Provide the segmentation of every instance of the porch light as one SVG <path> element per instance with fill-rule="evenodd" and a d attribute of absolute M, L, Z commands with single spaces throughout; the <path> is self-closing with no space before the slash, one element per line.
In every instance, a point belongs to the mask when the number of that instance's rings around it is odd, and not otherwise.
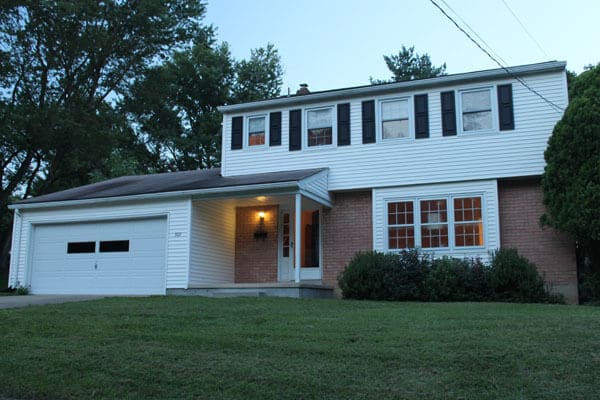
<path fill-rule="evenodd" d="M 257 229 L 254 233 L 254 238 L 256 239 L 260 239 L 265 240 L 267 236 L 267 233 L 264 227 L 265 213 L 266 212 L 260 211 L 258 214 L 259 220 L 259 224 Z"/>

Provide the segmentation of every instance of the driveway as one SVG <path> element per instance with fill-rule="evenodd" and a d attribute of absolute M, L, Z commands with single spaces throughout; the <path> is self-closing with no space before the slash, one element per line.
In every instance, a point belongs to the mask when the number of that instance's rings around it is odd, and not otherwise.
<path fill-rule="evenodd" d="M 101 298 L 105 296 L 77 295 L 30 295 L 18 296 L 0 296 L 0 309 L 15 308 L 30 306 L 52 304 L 56 304 L 70 302 L 75 302 L 92 300 Z"/>

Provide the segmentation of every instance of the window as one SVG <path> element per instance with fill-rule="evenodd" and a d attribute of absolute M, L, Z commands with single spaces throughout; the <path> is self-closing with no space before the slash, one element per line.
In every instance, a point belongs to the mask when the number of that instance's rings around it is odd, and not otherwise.
<path fill-rule="evenodd" d="M 308 144 L 308 146 L 315 146 L 328 145 L 332 144 L 332 137 L 333 125 L 332 108 L 326 108 L 328 109 L 309 110 L 307 113 Z"/>
<path fill-rule="evenodd" d="M 112 241 L 100 241 L 100 247 L 99 251 L 101 252 L 129 252 L 129 240 L 114 240 Z"/>
<path fill-rule="evenodd" d="M 475 246 L 483 246 L 483 229 L 482 214 L 481 197 L 468 197 L 466 198 L 454 198 L 454 215 L 455 245 L 460 247 Z"/>
<path fill-rule="evenodd" d="M 69 242 L 67 246 L 67 253 L 69 254 L 88 253 L 95 253 L 95 247 L 96 243 L 93 241 L 89 241 L 91 242 Z"/>
<path fill-rule="evenodd" d="M 492 112 L 491 89 L 481 89 L 472 91 L 462 92 L 461 95 L 462 119 L 462 127 L 464 132 L 471 131 L 488 130 L 492 128 L 493 123 Z"/>
<path fill-rule="evenodd" d="M 483 200 L 481 196 L 441 196 L 437 198 L 415 198 L 388 202 L 386 211 L 387 225 L 387 250 L 399 250 L 418 247 L 425 249 L 448 249 L 484 246 L 483 207 Z"/>
<path fill-rule="evenodd" d="M 266 142 L 266 132 L 265 128 L 266 124 L 266 119 L 263 115 L 259 117 L 252 117 L 248 118 L 248 145 L 253 146 L 264 145 Z"/>
<path fill-rule="evenodd" d="M 408 99 L 386 101 L 381 103 L 381 124 L 382 138 L 384 139 L 397 138 L 406 138 L 410 137 L 409 118 L 409 104 Z"/>
<path fill-rule="evenodd" d="M 440 200 L 423 200 L 420 202 L 421 222 L 421 248 L 431 248 L 448 247 L 448 234 L 447 201 L 444 199 Z"/>
<path fill-rule="evenodd" d="M 389 249 L 396 249 L 415 248 L 414 222 L 413 201 L 407 202 L 394 202 L 388 203 L 388 245 Z"/>

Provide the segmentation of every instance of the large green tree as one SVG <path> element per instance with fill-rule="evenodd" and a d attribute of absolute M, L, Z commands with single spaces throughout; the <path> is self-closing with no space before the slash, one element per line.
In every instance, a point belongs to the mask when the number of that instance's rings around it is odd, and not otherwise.
<path fill-rule="evenodd" d="M 383 58 L 392 75 L 389 80 L 380 80 L 369 78 L 372 84 L 404 81 L 429 78 L 445 75 L 446 65 L 445 63 L 439 66 L 435 66 L 431 61 L 430 56 L 426 53 L 422 55 L 415 52 L 414 45 L 408 48 L 403 45 L 398 54 L 384 55 Z"/>
<path fill-rule="evenodd" d="M 579 242 L 597 266 L 600 262 L 600 65 L 590 68 L 578 76 L 571 79 L 570 94 L 570 102 L 561 120 L 557 123 L 549 140 L 545 156 L 547 164 L 543 175 L 542 184 L 547 212 L 542 221 L 569 234 Z"/>
<path fill-rule="evenodd" d="M 142 155 L 146 148 L 139 145 L 137 137 L 113 107 L 114 101 L 148 65 L 169 57 L 173 50 L 185 50 L 194 39 L 206 29 L 200 22 L 206 7 L 196 0 L 144 1 L 47 1 L 5 1 L 0 4 L 0 167 L 0 211 L 4 217 L 11 198 L 44 193 L 87 183 L 93 178 L 140 167 L 139 163 L 126 162 L 131 153 Z M 7 248 L 9 227 L 4 224 L 0 229 L 0 250 Z M 128 151 L 119 150 L 125 145 Z"/>

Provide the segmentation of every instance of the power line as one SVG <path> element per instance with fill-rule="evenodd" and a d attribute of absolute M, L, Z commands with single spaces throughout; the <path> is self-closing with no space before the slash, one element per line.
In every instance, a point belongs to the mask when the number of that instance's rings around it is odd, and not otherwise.
<path fill-rule="evenodd" d="M 437 4 L 435 0 L 430 0 L 431 3 L 437 8 L 470 40 L 493 61 L 510 76 L 515 79 L 531 92 L 536 95 L 542 99 L 557 111 L 558 113 L 562 113 L 564 109 L 542 95 L 534 89 L 527 84 L 524 80 L 515 74 L 502 64 L 484 48 L 467 32 L 450 16 L 446 13 L 444 9 Z"/>
<path fill-rule="evenodd" d="M 502 2 L 513 16 L 525 32 L 529 37 L 536 45 L 541 52 L 547 57 L 549 57 L 547 53 L 542 47 L 539 43 L 527 29 L 520 19 L 518 17 L 505 0 L 501 0 Z"/>
<path fill-rule="evenodd" d="M 441 0 L 444 5 L 452 12 L 453 12 L 456 17 L 480 40 L 487 48 L 490 52 L 494 54 L 499 60 L 505 64 L 508 64 L 500 55 L 495 52 L 492 48 L 474 29 L 444 0 Z"/>

